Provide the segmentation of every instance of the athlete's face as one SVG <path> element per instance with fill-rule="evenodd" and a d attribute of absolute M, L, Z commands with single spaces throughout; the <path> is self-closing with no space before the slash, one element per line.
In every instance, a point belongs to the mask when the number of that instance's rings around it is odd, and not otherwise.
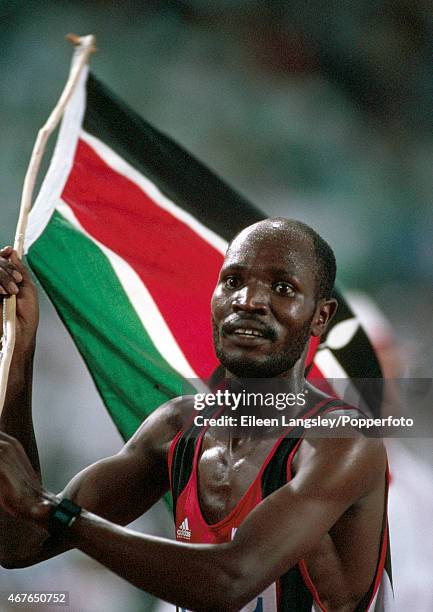
<path fill-rule="evenodd" d="M 322 330 L 320 326 L 320 307 L 315 298 L 316 282 L 314 272 L 315 258 L 310 238 L 300 238 L 286 232 L 277 226 L 264 223 L 249 227 L 235 239 L 227 253 L 212 299 L 212 316 L 214 343 L 217 356 L 225 368 L 233 375 L 246 378 L 284 376 L 300 358 L 310 335 L 319 335 Z"/>

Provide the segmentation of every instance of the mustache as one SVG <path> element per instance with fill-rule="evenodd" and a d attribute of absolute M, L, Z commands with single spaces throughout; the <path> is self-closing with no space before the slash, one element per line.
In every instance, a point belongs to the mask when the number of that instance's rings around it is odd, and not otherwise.
<path fill-rule="evenodd" d="M 221 330 L 223 334 L 229 334 L 234 333 L 238 328 L 249 327 L 261 333 L 263 337 L 272 341 L 276 340 L 277 334 L 275 330 L 272 326 L 264 324 L 260 318 L 254 315 L 246 316 L 245 315 L 241 317 L 235 314 L 228 317 L 221 326 Z"/>

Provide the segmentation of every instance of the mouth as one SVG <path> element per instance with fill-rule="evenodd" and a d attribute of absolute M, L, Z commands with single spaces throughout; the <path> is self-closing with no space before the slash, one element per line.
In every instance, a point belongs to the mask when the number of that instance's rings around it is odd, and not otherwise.
<path fill-rule="evenodd" d="M 258 322 L 252 321 L 248 321 L 244 319 L 243 321 L 226 322 L 222 327 L 222 335 L 234 342 L 244 345 L 253 344 L 258 344 L 268 340 L 272 340 L 272 330 L 268 329 Z"/>
<path fill-rule="evenodd" d="M 239 328 L 232 332 L 232 333 L 237 336 L 246 337 L 253 337 L 264 338 L 264 334 L 262 332 L 255 329 L 249 328 Z"/>

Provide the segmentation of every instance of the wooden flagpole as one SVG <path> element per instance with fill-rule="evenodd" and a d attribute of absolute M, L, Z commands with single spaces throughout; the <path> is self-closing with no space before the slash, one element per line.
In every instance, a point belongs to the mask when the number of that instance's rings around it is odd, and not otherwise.
<path fill-rule="evenodd" d="M 75 49 L 67 82 L 56 105 L 45 123 L 39 131 L 35 142 L 24 182 L 21 200 L 19 217 L 14 242 L 14 248 L 21 259 L 23 254 L 25 235 L 28 218 L 32 204 L 34 187 L 48 140 L 60 121 L 66 106 L 77 84 L 80 75 L 83 69 L 88 62 L 90 54 L 95 51 L 95 37 L 91 35 L 80 37 L 70 33 L 66 38 L 74 45 Z M 0 366 L 0 415 L 3 408 L 6 394 L 9 371 L 15 344 L 16 312 L 16 298 L 15 294 L 3 300 L 3 333 Z"/>

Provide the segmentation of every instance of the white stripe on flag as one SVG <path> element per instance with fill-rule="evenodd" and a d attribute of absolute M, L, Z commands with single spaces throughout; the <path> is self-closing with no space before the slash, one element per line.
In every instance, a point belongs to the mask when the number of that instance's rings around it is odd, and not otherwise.
<path fill-rule="evenodd" d="M 191 367 L 176 341 L 148 290 L 132 267 L 123 259 L 113 251 L 98 241 L 83 228 L 68 205 L 59 198 L 57 208 L 60 214 L 76 228 L 98 246 L 108 259 L 116 275 L 138 316 L 158 351 L 174 370 L 178 372 L 185 378 L 199 378 Z"/>
<path fill-rule="evenodd" d="M 366 403 L 363 401 L 359 391 L 350 379 L 341 364 L 334 355 L 331 350 L 327 348 L 323 348 L 318 350 L 314 358 L 314 362 L 333 389 L 339 398 L 343 399 L 347 404 L 355 406 L 365 412 L 369 413 L 370 411 Z"/>
<path fill-rule="evenodd" d="M 332 379 L 347 378 L 347 374 L 333 354 L 329 349 L 325 348 L 318 350 L 314 358 L 315 363 L 326 378 Z"/>
<path fill-rule="evenodd" d="M 82 130 L 80 136 L 103 160 L 110 167 L 116 172 L 132 181 L 150 197 L 157 205 L 171 214 L 180 221 L 184 223 L 218 251 L 224 255 L 227 248 L 227 242 L 214 232 L 201 223 L 197 219 L 167 198 L 151 181 L 133 167 L 103 142 L 97 138 Z"/>
<path fill-rule="evenodd" d="M 86 82 L 89 69 L 87 65 L 81 73 L 76 87 L 65 109 L 55 148 L 49 167 L 29 216 L 24 249 L 26 254 L 30 247 L 41 235 L 49 221 L 62 193 L 72 167 L 85 109 L 86 99 Z"/>

